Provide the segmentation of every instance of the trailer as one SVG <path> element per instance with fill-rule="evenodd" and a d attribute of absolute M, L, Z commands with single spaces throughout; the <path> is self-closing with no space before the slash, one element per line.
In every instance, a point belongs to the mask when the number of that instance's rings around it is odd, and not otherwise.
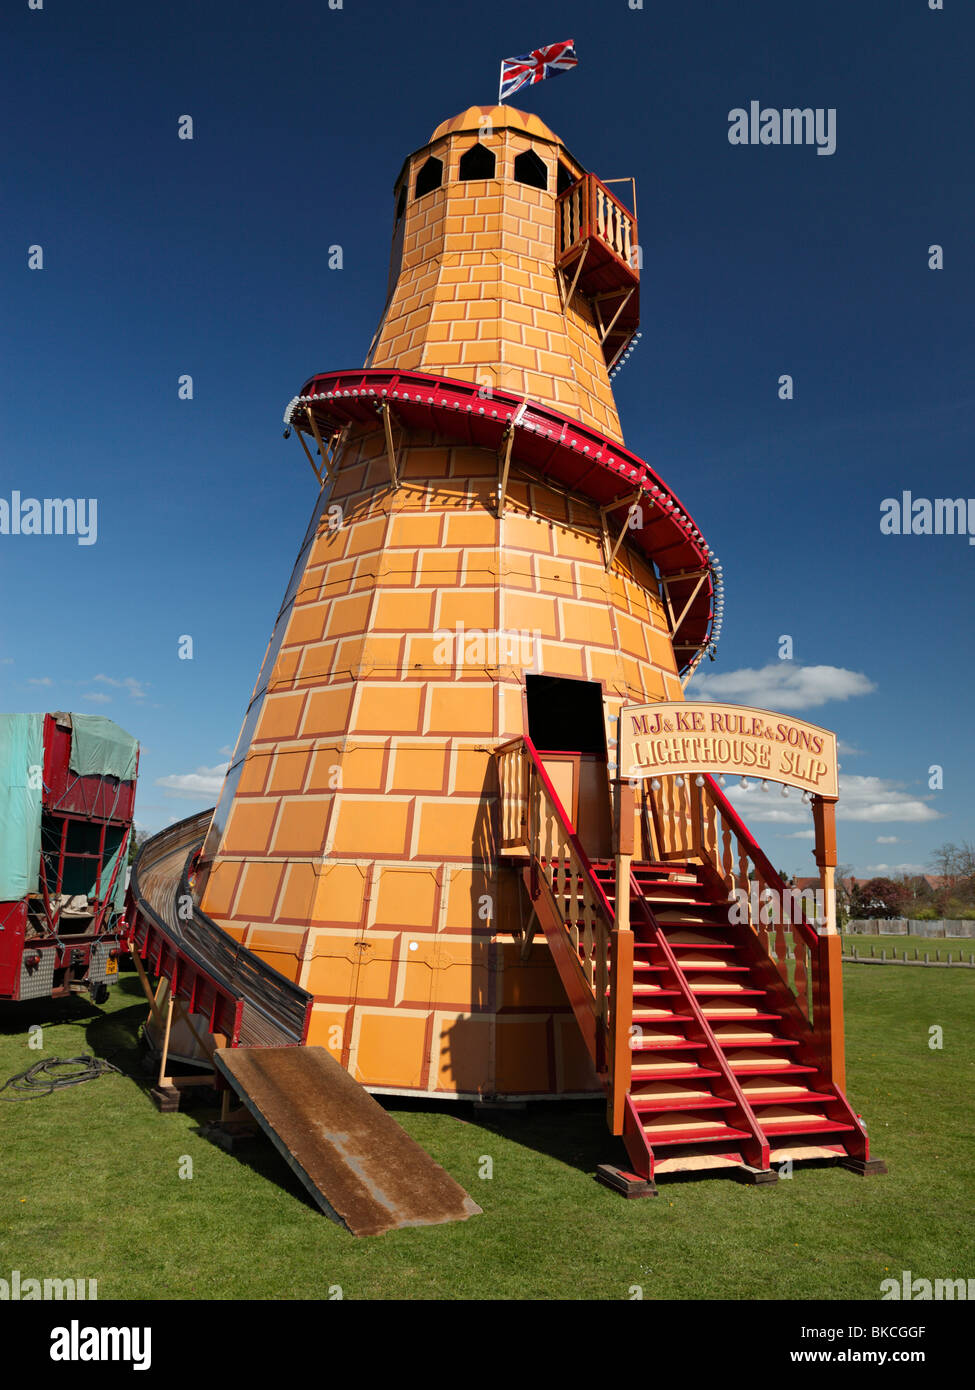
<path fill-rule="evenodd" d="M 103 1003 L 118 977 L 119 957 L 127 951 L 128 928 L 123 914 L 128 852 L 132 828 L 139 755 L 137 740 L 106 717 L 58 712 L 41 714 L 0 714 L 0 1001 L 34 1000 L 87 992 L 96 1003 Z"/>

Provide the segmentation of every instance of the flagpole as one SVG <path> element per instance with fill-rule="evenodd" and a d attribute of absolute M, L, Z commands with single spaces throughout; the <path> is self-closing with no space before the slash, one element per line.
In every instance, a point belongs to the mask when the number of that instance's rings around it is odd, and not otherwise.
<path fill-rule="evenodd" d="M 504 73 L 504 63 L 502 60 L 500 67 L 499 84 L 498 105 L 503 104 L 502 92 Z"/>

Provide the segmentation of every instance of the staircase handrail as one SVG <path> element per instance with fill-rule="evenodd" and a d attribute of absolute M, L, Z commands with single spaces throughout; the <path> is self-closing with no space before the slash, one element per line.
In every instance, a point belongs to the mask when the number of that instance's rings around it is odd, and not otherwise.
<path fill-rule="evenodd" d="M 706 784 L 712 798 L 736 837 L 741 841 L 766 884 L 773 887 L 783 901 L 787 886 L 784 881 L 755 840 L 730 801 L 712 774 L 704 774 Z M 797 922 L 789 924 L 793 930 L 798 930 L 810 947 L 818 947 L 819 935 L 814 926 L 803 917 Z"/>

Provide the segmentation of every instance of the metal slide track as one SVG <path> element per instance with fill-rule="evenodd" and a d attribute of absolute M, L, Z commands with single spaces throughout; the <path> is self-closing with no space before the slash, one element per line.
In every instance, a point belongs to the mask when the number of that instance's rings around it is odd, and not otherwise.
<path fill-rule="evenodd" d="M 296 1046 L 305 1040 L 312 1002 L 311 996 L 229 935 L 195 905 L 188 877 L 192 861 L 202 846 L 213 814 L 212 808 L 170 826 L 143 844 L 133 867 L 128 893 L 127 916 L 133 930 L 134 948 L 170 981 L 175 993 L 189 1003 L 189 1011 L 208 1015 L 211 1031 L 225 1032 L 232 1046 Z"/>

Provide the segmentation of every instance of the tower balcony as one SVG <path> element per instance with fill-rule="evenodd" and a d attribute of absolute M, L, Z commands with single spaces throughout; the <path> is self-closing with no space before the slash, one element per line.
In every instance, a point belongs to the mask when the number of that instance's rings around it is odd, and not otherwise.
<path fill-rule="evenodd" d="M 636 216 L 620 202 L 594 174 L 585 174 L 557 198 L 557 265 L 567 285 L 567 299 L 580 292 L 591 302 L 599 329 L 605 361 L 612 367 L 633 337 L 639 322 L 639 251 Z"/>

